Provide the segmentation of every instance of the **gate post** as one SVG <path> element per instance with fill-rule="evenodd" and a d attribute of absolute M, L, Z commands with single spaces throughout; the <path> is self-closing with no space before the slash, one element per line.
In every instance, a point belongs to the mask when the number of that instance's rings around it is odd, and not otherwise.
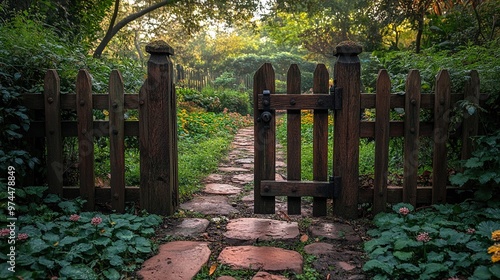
<path fill-rule="evenodd" d="M 139 129 L 140 151 L 140 201 L 141 207 L 151 213 L 163 215 L 170 215 L 174 213 L 178 205 L 177 148 L 177 125 L 175 87 L 173 82 L 174 76 L 173 66 L 169 56 L 174 54 L 173 48 L 163 41 L 156 41 L 146 45 L 146 51 L 151 54 L 147 66 L 147 78 L 140 90 L 139 97 Z"/>
<path fill-rule="evenodd" d="M 346 218 L 357 218 L 358 206 L 359 180 L 359 153 L 360 131 L 360 88 L 361 84 L 360 75 L 360 61 L 358 56 L 362 51 L 362 47 L 354 42 L 348 41 L 337 44 L 336 51 L 337 60 L 335 64 L 334 79 L 338 88 L 342 88 L 342 106 L 340 110 L 336 110 L 334 114 L 334 176 L 340 176 L 342 183 L 339 197 L 334 199 L 334 214 Z"/>

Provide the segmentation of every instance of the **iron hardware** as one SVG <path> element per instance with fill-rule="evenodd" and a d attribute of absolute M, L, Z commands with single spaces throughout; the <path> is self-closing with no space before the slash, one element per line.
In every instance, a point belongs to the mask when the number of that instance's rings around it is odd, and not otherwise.
<path fill-rule="evenodd" d="M 263 96 L 262 103 L 264 110 L 261 114 L 260 117 L 256 120 L 259 122 L 263 122 L 266 128 L 269 128 L 271 120 L 272 120 L 272 114 L 270 108 L 271 103 L 270 98 L 270 90 L 263 90 Z"/>

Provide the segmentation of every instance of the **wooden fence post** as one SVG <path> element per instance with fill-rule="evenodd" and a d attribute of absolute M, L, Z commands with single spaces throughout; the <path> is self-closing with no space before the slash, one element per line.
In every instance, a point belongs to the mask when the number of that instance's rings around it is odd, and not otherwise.
<path fill-rule="evenodd" d="M 313 179 L 315 181 L 328 181 L 328 110 L 316 109 L 313 113 Z M 329 74 L 324 64 L 318 64 L 314 72 L 313 93 L 318 94 L 328 94 L 329 86 Z M 326 216 L 327 212 L 327 202 L 326 198 L 313 197 L 313 216 Z"/>
<path fill-rule="evenodd" d="M 416 207 L 417 195 L 418 165 L 419 137 L 420 123 L 421 84 L 421 78 L 418 70 L 411 70 L 408 75 L 406 82 L 405 97 L 404 137 L 404 165 L 403 198 L 403 202 L 409 203 Z"/>
<path fill-rule="evenodd" d="M 47 70 L 44 81 L 45 107 L 45 129 L 47 152 L 47 158 L 46 162 L 47 168 L 47 181 L 49 188 L 49 192 L 55 194 L 62 196 L 63 192 L 63 172 L 64 168 L 63 163 L 63 143 L 61 125 L 60 98 L 60 80 L 56 70 Z"/>
<path fill-rule="evenodd" d="M 343 89 L 342 98 L 342 108 L 335 111 L 334 120 L 334 176 L 340 176 L 342 182 L 341 187 L 340 196 L 334 200 L 334 213 L 345 218 L 356 218 L 358 213 L 359 173 L 360 112 L 360 88 L 361 84 L 360 77 L 360 61 L 358 56 L 362 51 L 362 47 L 354 42 L 345 41 L 336 46 L 336 55 L 338 56 L 335 66 L 334 78 L 338 87 Z"/>
<path fill-rule="evenodd" d="M 169 56 L 174 54 L 173 48 L 163 41 L 156 41 L 146 45 L 146 51 L 151 54 L 148 64 L 148 76 L 140 91 L 139 97 L 140 141 L 141 181 L 140 194 L 141 207 L 151 213 L 163 215 L 170 215 L 174 213 L 178 205 L 177 158 L 177 128 L 175 98 L 175 91 L 173 83 L 173 66 Z"/>
<path fill-rule="evenodd" d="M 376 88 L 376 110 L 375 133 L 375 163 L 373 212 L 377 213 L 385 211 L 387 206 L 387 191 L 388 169 L 389 151 L 390 129 L 390 99 L 391 83 L 387 70 L 380 70 L 378 74 Z"/>
<path fill-rule="evenodd" d="M 447 70 L 441 70 L 437 76 L 436 80 L 435 93 L 434 116 L 434 131 L 433 138 L 434 142 L 433 157 L 433 175 L 432 180 L 433 184 L 432 195 L 432 204 L 445 203 L 447 191 L 446 190 L 448 178 L 447 161 L 447 148 L 450 118 L 451 83 L 449 74 Z"/>
<path fill-rule="evenodd" d="M 287 110 L 287 137 L 288 141 L 287 146 L 287 180 L 294 181 L 301 181 L 301 110 Z M 297 64 L 292 64 L 289 69 L 287 75 L 287 94 L 293 95 L 296 94 L 301 94 L 301 73 Z M 287 207 L 289 215 L 301 215 L 301 197 L 287 197 Z"/>
<path fill-rule="evenodd" d="M 110 182 L 111 188 L 111 204 L 114 210 L 120 212 L 124 212 L 125 208 L 125 178 L 124 135 L 124 88 L 122 76 L 118 70 L 112 70 L 109 81 L 109 127 L 110 149 L 110 156 L 111 178 Z"/>
<path fill-rule="evenodd" d="M 275 119 L 276 115 L 274 110 L 270 110 L 270 118 L 268 123 L 261 120 L 261 114 L 264 111 L 258 109 L 258 95 L 263 93 L 264 90 L 268 90 L 270 95 L 271 101 L 275 92 L 275 73 L 271 64 L 265 63 L 254 75 L 253 95 L 254 99 L 254 189 L 254 213 L 259 214 L 275 214 L 275 196 L 261 196 L 261 180 L 275 180 L 275 173 L 276 169 L 275 165 L 276 157 L 275 147 L 276 145 L 275 125 L 276 125 Z"/>
<path fill-rule="evenodd" d="M 86 211 L 93 211 L 95 204 L 95 184 L 94 167 L 93 122 L 93 104 L 91 79 L 87 70 L 80 70 L 77 77 L 76 88 L 76 93 L 78 125 L 79 161 L 80 181 L 80 195 L 87 201 L 85 207 Z"/>

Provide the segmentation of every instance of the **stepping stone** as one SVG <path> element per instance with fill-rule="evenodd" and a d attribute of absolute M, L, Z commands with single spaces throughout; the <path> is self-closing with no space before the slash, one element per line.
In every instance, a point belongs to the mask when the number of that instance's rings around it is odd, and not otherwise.
<path fill-rule="evenodd" d="M 254 179 L 254 175 L 252 174 L 240 174 L 233 176 L 231 180 L 232 181 L 236 183 L 245 184 L 253 181 Z"/>
<path fill-rule="evenodd" d="M 317 237 L 322 237 L 328 239 L 340 241 L 346 241 L 356 243 L 361 242 L 361 238 L 359 236 L 350 225 L 338 223 L 321 223 L 323 224 L 313 226 L 310 228 L 312 236 Z"/>
<path fill-rule="evenodd" d="M 238 219 L 230 220 L 226 227 L 226 232 L 222 235 L 224 235 L 228 244 L 235 245 L 251 244 L 258 240 L 262 241 L 267 240 L 288 240 L 297 238 L 299 235 L 299 230 L 297 222 L 288 222 L 269 219 L 253 218 L 242 218 Z"/>
<path fill-rule="evenodd" d="M 166 231 L 167 235 L 186 237 L 196 237 L 205 232 L 210 222 L 209 221 L 205 219 L 195 218 L 186 218 L 178 225 L 172 229 Z"/>
<path fill-rule="evenodd" d="M 252 164 L 254 163 L 254 159 L 252 158 L 245 158 L 241 159 L 235 160 L 235 163 L 242 164 L 248 164 L 252 163 Z"/>
<path fill-rule="evenodd" d="M 334 252 L 334 247 L 332 244 L 321 242 L 316 242 L 318 243 L 314 243 L 304 246 L 304 250 L 307 254 L 311 254 L 317 256 L 328 254 Z"/>
<path fill-rule="evenodd" d="M 228 203 L 227 197 L 221 196 L 199 196 L 201 197 L 196 197 L 192 200 L 187 202 L 180 205 L 180 208 L 185 210 L 197 212 L 204 214 L 227 215 L 232 214 L 239 213 L 239 211 Z"/>
<path fill-rule="evenodd" d="M 220 166 L 219 171 L 224 172 L 250 172 L 250 170 L 245 168 L 235 167 L 221 167 Z"/>
<path fill-rule="evenodd" d="M 217 174 L 212 174 L 208 175 L 205 179 L 205 181 L 221 181 L 223 179 L 223 175 Z"/>
<path fill-rule="evenodd" d="M 141 269 L 137 274 L 145 280 L 161 280 L 165 279 L 174 280 L 188 280 L 193 278 L 208 261 L 211 252 L 206 242 L 178 241 L 174 241 L 159 246 L 159 253 L 151 258 L 145 261 Z"/>
<path fill-rule="evenodd" d="M 302 273 L 303 259 L 301 255 L 297 252 L 280 248 L 270 247 L 240 246 L 236 246 L 232 247 L 227 247 L 223 249 L 218 258 L 218 260 L 221 264 L 225 264 L 235 269 L 246 269 L 270 271 L 281 271 L 290 270 L 298 274 Z"/>
<path fill-rule="evenodd" d="M 252 279 L 253 280 L 287 280 L 289 279 L 283 276 L 274 275 L 266 272 L 260 271 L 262 272 L 258 272 Z"/>
<path fill-rule="evenodd" d="M 212 194 L 225 195 L 231 195 L 238 194 L 241 192 L 241 188 L 235 187 L 231 185 L 227 184 L 220 184 L 212 183 L 214 184 L 209 184 L 205 185 L 205 187 L 204 192 Z"/>

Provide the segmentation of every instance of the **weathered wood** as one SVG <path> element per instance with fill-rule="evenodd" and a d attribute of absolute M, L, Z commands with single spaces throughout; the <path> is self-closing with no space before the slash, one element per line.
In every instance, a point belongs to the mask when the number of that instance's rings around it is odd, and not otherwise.
<path fill-rule="evenodd" d="M 177 169 L 171 165 L 176 164 L 174 155 L 172 133 L 177 128 L 172 126 L 172 120 L 170 119 L 175 112 L 170 112 L 172 99 L 175 98 L 173 86 L 173 66 L 169 56 L 174 54 L 172 48 L 164 42 L 160 41 L 148 45 L 145 50 L 151 54 L 148 63 L 148 77 L 141 89 L 139 96 L 140 102 L 140 136 L 141 184 L 141 206 L 151 213 L 163 215 L 170 215 L 174 213 L 178 204 L 178 195 L 174 192 L 178 188 L 174 186 L 176 177 L 172 172 Z"/>
<path fill-rule="evenodd" d="M 406 82 L 405 118 L 404 147 L 404 165 L 403 198 L 403 202 L 411 203 L 412 205 L 416 206 L 417 181 L 418 177 L 418 168 L 419 132 L 420 101 L 421 93 L 421 78 L 418 70 L 411 70 L 408 75 Z"/>
<path fill-rule="evenodd" d="M 386 210 L 387 204 L 387 189 L 388 171 L 389 149 L 389 138 L 390 102 L 390 94 L 391 84 L 389 76 L 386 70 L 380 70 L 377 77 L 376 94 L 376 112 L 375 135 L 375 167 L 374 190 L 373 210 L 375 214 Z"/>
<path fill-rule="evenodd" d="M 373 94 L 361 93 L 361 108 L 368 109 L 375 108 L 375 103 L 376 96 Z M 426 93 L 421 95 L 421 109 L 434 109 L 435 99 L 434 94 L 430 93 Z M 395 94 L 391 94 L 390 99 L 390 105 L 391 109 L 396 108 L 405 108 L 405 95 Z M 453 104 L 460 100 L 464 99 L 464 93 L 451 93 L 451 104 Z M 483 102 L 487 99 L 488 95 L 482 93 L 480 96 Z"/>
<path fill-rule="evenodd" d="M 318 198 L 324 198 L 324 199 L 333 197 L 333 190 L 332 183 L 327 181 L 278 181 L 262 180 L 261 183 L 260 194 L 263 196 L 281 196 L 285 195 L 289 197 L 298 198 L 305 196 L 310 196 Z"/>
<path fill-rule="evenodd" d="M 291 181 L 301 181 L 301 110 L 287 110 L 287 179 Z M 287 75 L 287 95 L 301 95 L 301 73 L 297 64 L 292 64 L 289 69 Z M 288 196 L 287 201 L 287 210 L 289 215 L 301 215 L 301 197 L 296 197 Z M 274 103 L 274 97 L 273 99 L 273 105 Z"/>
<path fill-rule="evenodd" d="M 448 179 L 447 160 L 447 148 L 451 110 L 450 105 L 451 84 L 449 74 L 447 70 L 441 70 L 437 76 L 435 88 L 436 91 L 435 96 L 434 121 L 434 133 L 433 138 L 434 142 L 433 155 L 433 162 L 432 181 L 433 185 L 432 198 L 432 204 L 438 204 L 446 203 L 446 188 Z"/>
<path fill-rule="evenodd" d="M 313 110 L 313 180 L 318 181 L 328 181 L 328 110 L 323 109 L 319 110 Z M 319 94 L 328 92 L 329 86 L 329 73 L 324 64 L 318 64 L 314 72 L 313 81 L 313 93 Z M 313 197 L 313 216 L 325 216 L 327 213 L 327 202 L 326 198 L 320 197 Z"/>
<path fill-rule="evenodd" d="M 94 174 L 94 154 L 93 137 L 94 133 L 93 128 L 93 119 L 92 88 L 90 74 L 85 70 L 80 70 L 77 77 L 76 86 L 76 98 L 77 104 L 75 104 L 77 109 L 78 125 L 79 168 L 80 176 L 80 195 L 86 200 L 85 209 L 91 212 L 94 208 L 94 201 L 95 195 L 94 191 L 95 187 Z"/>
<path fill-rule="evenodd" d="M 473 115 L 469 114 L 467 110 L 464 109 L 464 118 L 462 124 L 462 144 L 461 159 L 466 160 L 470 158 L 472 154 L 473 146 L 472 137 L 478 135 L 479 112 L 476 111 Z M 474 70 L 469 73 L 470 77 L 467 81 L 465 86 L 464 95 L 464 99 L 474 104 L 479 104 L 479 90 L 480 84 L 478 72 Z"/>
<path fill-rule="evenodd" d="M 122 76 L 119 71 L 113 70 L 111 73 L 109 83 L 109 127 L 110 149 L 110 164 L 111 172 L 110 185 L 112 194 L 111 203 L 113 209 L 119 212 L 124 212 L 125 208 L 125 161 L 124 130 L 124 88 Z"/>
<path fill-rule="evenodd" d="M 275 213 L 275 197 L 264 197 L 260 195 L 261 180 L 273 180 L 275 177 L 275 146 L 276 142 L 275 135 L 275 110 L 270 110 L 271 116 L 271 121 L 267 124 L 263 122 L 260 118 L 263 111 L 258 109 L 258 95 L 263 93 L 264 90 L 269 90 L 271 97 L 271 104 L 275 93 L 275 73 L 272 64 L 266 63 L 254 74 L 253 96 L 254 100 L 254 213 L 259 214 L 271 214 Z"/>
<path fill-rule="evenodd" d="M 76 137 L 78 134 L 78 128 L 77 121 L 61 121 L 62 133 L 62 137 Z M 31 137 L 45 137 L 45 121 L 32 121 L 29 129 L 27 135 Z M 98 131 L 100 136 L 109 137 L 109 121 L 98 120 L 93 122 L 93 130 Z M 139 136 L 139 121 L 126 121 L 124 125 L 125 136 Z"/>
<path fill-rule="evenodd" d="M 328 92 L 318 92 L 318 93 L 299 95 L 293 96 L 282 94 L 276 94 L 273 99 L 269 109 L 288 110 L 311 110 L 322 109 L 324 110 L 333 109 L 333 96 L 329 95 Z M 263 108 L 262 101 L 262 94 L 258 94 L 258 105 L 260 110 L 264 109 Z"/>
<path fill-rule="evenodd" d="M 47 70 L 44 80 L 45 112 L 45 127 L 44 136 L 46 136 L 46 141 L 47 157 L 46 161 L 47 171 L 47 181 L 50 193 L 62 195 L 64 165 L 63 164 L 63 145 L 61 127 L 60 96 L 60 80 L 56 70 Z"/>
<path fill-rule="evenodd" d="M 339 88 L 343 88 L 342 103 L 342 109 L 335 111 L 334 122 L 334 176 L 338 176 L 342 178 L 342 184 L 339 198 L 334 199 L 334 214 L 346 218 L 357 218 L 358 210 L 359 174 L 359 163 L 360 105 L 360 63 L 358 55 L 362 51 L 360 46 L 350 42 L 339 43 L 336 49 L 338 58 L 335 64 L 335 80 Z"/>
<path fill-rule="evenodd" d="M 22 95 L 23 101 L 23 105 L 29 109 L 38 110 L 44 110 L 43 94 L 27 93 Z M 103 110 L 108 109 L 109 103 L 109 94 L 92 94 L 93 105 L 94 109 Z M 77 103 L 75 94 L 61 94 L 60 99 L 60 104 L 61 109 L 66 110 L 75 110 L 75 104 Z M 139 105 L 139 98 L 138 94 L 125 94 L 124 101 L 124 109 L 138 109 Z"/>

